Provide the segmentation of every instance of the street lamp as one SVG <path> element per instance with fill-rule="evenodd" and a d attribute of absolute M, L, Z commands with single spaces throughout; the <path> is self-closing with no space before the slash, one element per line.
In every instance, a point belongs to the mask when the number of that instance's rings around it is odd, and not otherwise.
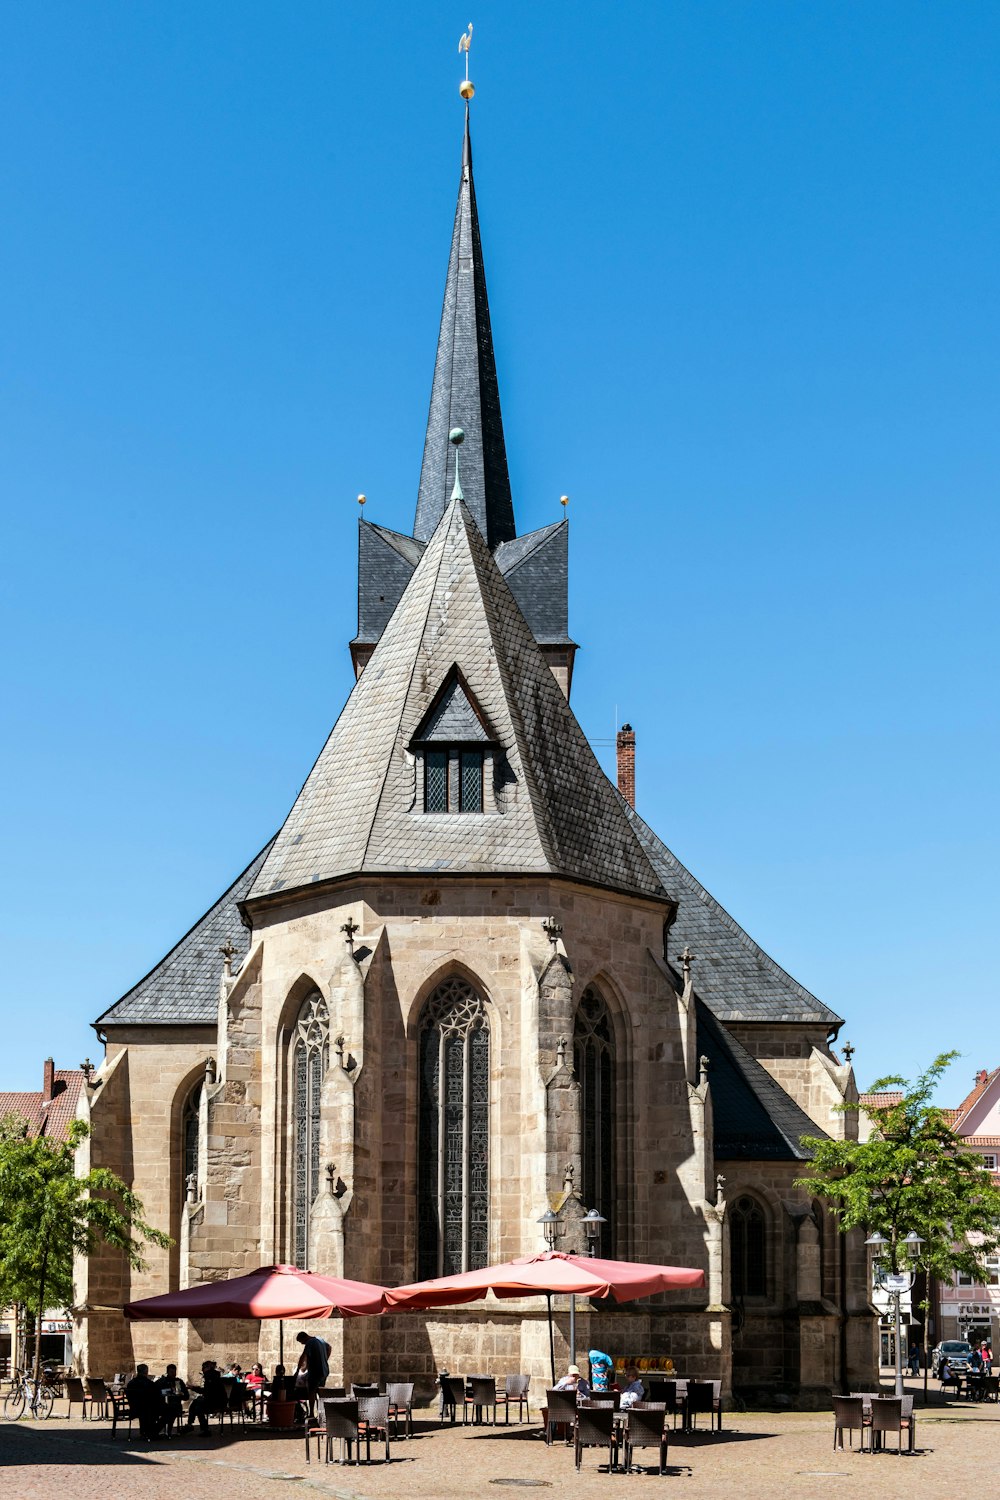
<path fill-rule="evenodd" d="M 592 1258 L 596 1256 L 598 1242 L 600 1238 L 602 1228 L 608 1221 L 601 1215 L 598 1209 L 592 1207 L 583 1218 L 582 1222 L 587 1239 L 588 1253 Z"/>
<path fill-rule="evenodd" d="M 917 1264 L 924 1247 L 924 1241 L 916 1231 L 911 1231 L 903 1238 L 902 1245 L 910 1264 L 908 1269 L 894 1272 L 887 1269 L 883 1259 L 886 1250 L 891 1248 L 890 1243 L 877 1229 L 865 1242 L 866 1247 L 873 1251 L 872 1273 L 873 1277 L 873 1286 L 881 1289 L 892 1299 L 894 1314 L 895 1370 L 895 1395 L 900 1398 L 903 1394 L 902 1353 L 902 1323 L 901 1304 L 902 1296 L 912 1290 L 917 1275 Z"/>
<path fill-rule="evenodd" d="M 559 1216 L 548 1208 L 536 1222 L 542 1226 L 547 1247 L 550 1251 L 554 1248 L 559 1226 Z"/>

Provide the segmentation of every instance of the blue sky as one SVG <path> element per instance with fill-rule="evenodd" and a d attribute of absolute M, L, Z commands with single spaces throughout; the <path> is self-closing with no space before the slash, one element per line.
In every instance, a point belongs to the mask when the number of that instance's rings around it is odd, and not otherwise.
<path fill-rule="evenodd" d="M 778 960 L 845 1017 L 861 1082 L 961 1049 L 946 1092 L 959 1099 L 977 1067 L 995 1065 L 997 871 L 996 571 L 1000 320 L 996 272 L 999 12 L 976 4 L 675 3 L 645 9 L 485 3 L 477 9 L 245 0 L 241 6 L 37 1 L 4 7 L 0 116 L 5 225 L 0 242 L 0 493 L 5 501 L 3 755 L 5 1087 L 37 1087 L 48 1052 L 63 1066 L 101 1052 L 88 1024 L 167 950 L 279 826 L 351 685 L 358 490 L 371 520 L 411 527 L 460 154 L 457 37 L 472 18 L 476 176 L 515 503 L 522 531 L 557 518 L 559 494 L 571 494 L 571 626 L 580 645 L 573 706 L 594 741 L 610 742 L 618 716 L 638 729 L 638 808 L 697 876 Z"/>

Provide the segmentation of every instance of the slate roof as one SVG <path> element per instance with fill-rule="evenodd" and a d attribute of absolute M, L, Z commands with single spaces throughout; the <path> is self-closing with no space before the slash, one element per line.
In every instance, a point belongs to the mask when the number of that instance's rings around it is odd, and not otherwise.
<path fill-rule="evenodd" d="M 222 961 L 218 951 L 228 939 L 234 946 L 233 971 L 237 972 L 249 949 L 250 935 L 242 921 L 238 904 L 246 897 L 272 845 L 272 839 L 229 888 L 170 951 L 144 978 L 93 1023 L 96 1028 L 118 1025 L 216 1024 Z"/>
<path fill-rule="evenodd" d="M 835 1028 L 843 1023 L 841 1018 L 779 967 L 700 884 L 632 808 L 627 810 L 640 840 L 662 882 L 678 903 L 678 914 L 670 935 L 671 952 L 689 946 L 695 957 L 695 990 L 721 1021 L 817 1022 Z"/>
<path fill-rule="evenodd" d="M 622 802 L 600 768 L 466 505 L 454 500 L 445 513 L 403 597 L 310 774 L 253 885 L 250 899 L 362 872 L 552 873 L 664 900 L 666 893 L 630 824 Z M 502 747 L 504 760 L 498 795 L 504 811 L 477 815 L 427 815 L 417 808 L 416 768 L 409 746 L 442 685 L 457 667 Z"/>
<path fill-rule="evenodd" d="M 61 1141 L 67 1138 L 69 1125 L 76 1116 L 83 1079 L 83 1071 L 57 1069 L 54 1073 L 54 1086 L 52 1099 L 46 1101 L 44 1090 L 23 1092 L 0 1092 L 0 1120 L 12 1114 L 27 1119 L 32 1137 L 43 1136 Z"/>
<path fill-rule="evenodd" d="M 514 514 L 507 463 L 473 175 L 469 117 L 467 108 L 462 168 L 439 334 L 414 530 L 415 538 L 429 541 L 450 501 L 455 475 L 454 449 L 448 443 L 449 430 L 459 426 L 466 433 L 461 452 L 461 478 L 465 501 L 491 549 L 515 536 Z"/>
<path fill-rule="evenodd" d="M 698 1049 L 709 1059 L 709 1084 L 712 1098 L 714 1151 L 716 1160 L 809 1160 L 809 1152 L 799 1143 L 802 1135 L 823 1138 L 825 1134 L 780 1086 L 771 1075 L 722 1025 L 703 1001 L 696 1001 Z"/>

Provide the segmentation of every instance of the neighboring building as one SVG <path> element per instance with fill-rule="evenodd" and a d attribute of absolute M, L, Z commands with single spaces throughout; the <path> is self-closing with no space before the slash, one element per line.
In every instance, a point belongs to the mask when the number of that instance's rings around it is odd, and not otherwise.
<path fill-rule="evenodd" d="M 634 1308 L 578 1312 L 578 1347 L 671 1358 L 685 1372 L 820 1403 L 843 1378 L 856 1390 L 874 1378 L 875 1339 L 861 1236 L 839 1237 L 831 1215 L 794 1185 L 806 1161 L 800 1136 L 853 1130 L 839 1104 L 857 1097 L 851 1068 L 831 1050 L 842 1020 L 757 947 L 633 810 L 635 734 L 621 731 L 618 789 L 606 779 L 569 706 L 575 644 L 568 630 L 568 523 L 518 536 L 507 466 L 467 127 L 413 536 L 360 522 L 358 633 L 350 645 L 358 681 L 282 828 L 175 948 L 96 1023 L 107 1055 L 86 1096 L 93 1131 L 86 1158 L 131 1180 L 151 1220 L 175 1237 L 172 1251 L 151 1250 L 141 1274 L 106 1249 L 81 1268 L 81 1365 L 98 1374 L 146 1360 L 196 1369 L 206 1345 L 218 1356 L 274 1361 L 278 1335 L 274 1325 L 127 1323 L 102 1308 L 275 1261 L 387 1284 L 507 1259 L 543 1248 L 537 1219 L 550 1206 L 561 1215 L 564 1246 L 582 1248 L 581 1215 L 594 1206 L 604 1215 L 603 1254 L 704 1267 L 707 1288 Z M 334 1375 L 414 1378 L 426 1392 L 437 1368 L 549 1372 L 544 1302 L 328 1323 Z M 560 1310 L 560 1362 L 565 1359 L 566 1309 Z"/>
<path fill-rule="evenodd" d="M 1000 1254 L 987 1258 L 988 1278 L 986 1285 L 978 1285 L 969 1277 L 956 1273 L 952 1284 L 937 1283 L 937 1295 L 939 1338 L 967 1338 L 978 1341 L 989 1339 L 995 1348 L 1000 1335 Z M 1000 1067 L 989 1072 L 983 1068 L 976 1073 L 973 1088 L 956 1110 L 950 1112 L 952 1128 L 970 1150 L 974 1150 L 982 1157 L 983 1163 L 994 1175 L 994 1181 L 1000 1186 Z"/>
<path fill-rule="evenodd" d="M 61 1141 L 67 1140 L 70 1123 L 77 1115 L 84 1078 L 82 1070 L 57 1070 L 51 1057 L 43 1064 L 43 1085 L 40 1091 L 0 1092 L 0 1120 L 10 1117 L 26 1120 L 32 1136 L 42 1136 Z M 49 1309 L 42 1320 L 42 1357 L 44 1361 L 67 1366 L 72 1363 L 72 1324 L 65 1310 Z M 12 1363 L 23 1362 L 27 1329 L 20 1324 L 17 1308 L 5 1308 L 0 1315 L 0 1374 L 9 1373 Z"/>

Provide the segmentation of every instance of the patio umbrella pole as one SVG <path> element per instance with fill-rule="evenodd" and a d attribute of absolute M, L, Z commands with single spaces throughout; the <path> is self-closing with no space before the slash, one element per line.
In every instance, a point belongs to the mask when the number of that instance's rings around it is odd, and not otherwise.
<path fill-rule="evenodd" d="M 551 1292 L 547 1292 L 548 1318 L 549 1331 L 551 1375 L 553 1387 L 555 1386 L 556 1381 L 554 1351 L 554 1335 L 552 1305 L 552 1296 Z"/>
<path fill-rule="evenodd" d="M 571 1363 L 575 1364 L 577 1356 L 576 1351 L 576 1294 L 570 1294 L 569 1317 L 570 1359 Z"/>
<path fill-rule="evenodd" d="M 283 1365 L 284 1361 L 283 1342 L 283 1320 L 279 1320 L 279 1362 Z"/>

